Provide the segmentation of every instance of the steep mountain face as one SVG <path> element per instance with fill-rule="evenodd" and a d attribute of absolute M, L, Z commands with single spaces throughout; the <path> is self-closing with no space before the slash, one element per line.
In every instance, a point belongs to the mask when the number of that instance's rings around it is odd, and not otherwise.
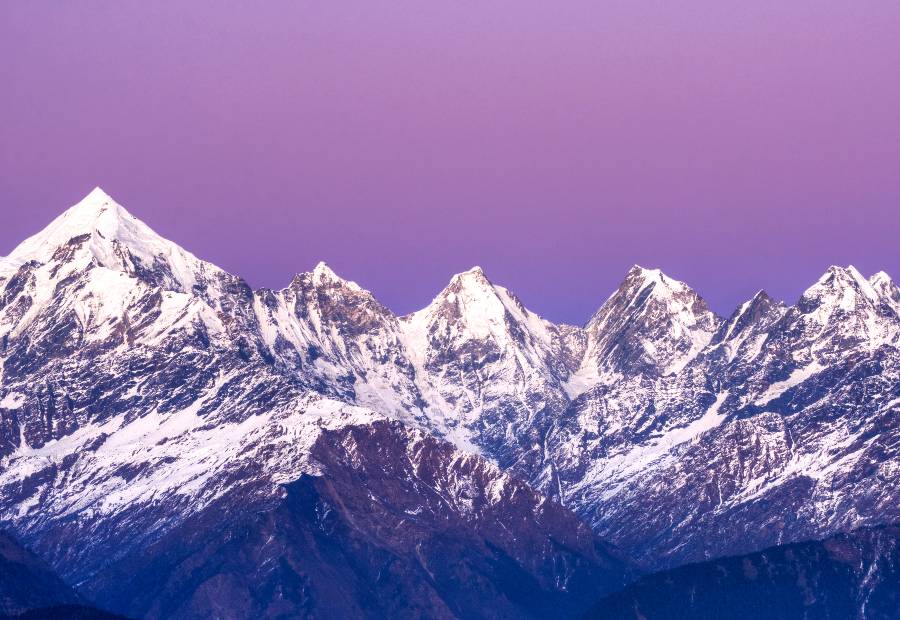
<path fill-rule="evenodd" d="M 343 617 L 457 618 L 569 617 L 588 606 L 592 587 L 611 592 L 623 585 L 629 573 L 623 562 L 610 553 L 576 517 L 479 457 L 460 452 L 432 436 L 387 421 L 326 431 L 316 441 L 309 452 L 324 473 L 320 476 L 304 476 L 286 486 L 284 496 L 266 509 L 233 515 L 233 510 L 208 510 L 174 529 L 150 549 L 127 558 L 102 573 L 90 585 L 97 598 L 128 614 L 149 618 Z"/>
<path fill-rule="evenodd" d="M 241 280 L 195 258 L 156 235 L 101 192 L 94 192 L 4 259 L 2 272 L 9 274 L 0 304 L 0 325 L 3 329 L 0 445 L 4 456 L 0 474 L 0 518 L 66 577 L 76 582 L 88 578 L 100 563 L 144 544 L 233 485 L 274 486 L 273 478 L 303 466 L 291 460 L 280 461 L 267 481 L 237 472 L 255 451 L 297 450 L 322 411 L 338 410 L 325 400 L 308 397 L 300 379 L 274 371 L 258 335 L 252 292 Z M 280 421 L 295 415 L 302 420 L 288 429 Z"/>
<path fill-rule="evenodd" d="M 258 362 L 251 289 L 240 279 L 196 258 L 157 235 L 96 189 L 83 201 L 60 216 L 46 230 L 22 243 L 11 255 L 0 262 L 0 285 L 4 288 L 0 306 L 0 346 L 2 381 L 5 396 L 0 404 L 0 454 L 10 454 L 17 449 L 36 448 L 69 435 L 88 422 L 99 422 L 127 411 L 130 417 L 139 417 L 142 404 L 164 411 L 194 403 L 213 378 L 234 369 L 229 357 Z"/>
<path fill-rule="evenodd" d="M 272 354 L 294 373 L 307 378 L 313 377 L 319 391 L 374 409 L 452 440 L 458 446 L 489 456 L 505 466 L 516 464 L 518 471 L 531 478 L 543 469 L 542 445 L 555 414 L 568 404 L 564 383 L 580 362 L 585 345 L 584 335 L 575 327 L 554 325 L 532 313 L 509 291 L 490 282 L 479 267 L 455 276 L 426 309 L 398 319 L 362 288 L 337 276 L 323 263 L 312 272 L 298 275 L 287 289 L 277 292 L 262 291 L 256 295 L 263 336 Z"/>
<path fill-rule="evenodd" d="M 305 531 L 314 527 L 284 491 L 300 480 L 330 502 L 326 483 L 347 467 L 312 455 L 324 435 L 391 420 L 443 440 L 528 482 L 537 491 L 577 513 L 599 534 L 652 570 L 900 520 L 900 491 L 897 486 L 900 438 L 900 289 L 882 272 L 867 280 L 852 268 L 831 268 L 790 308 L 759 293 L 725 320 L 714 315 L 695 291 L 658 271 L 636 267 L 584 328 L 555 325 L 539 317 L 477 268 L 457 275 L 425 310 L 397 318 L 370 293 L 321 264 L 280 291 L 250 289 L 243 281 L 165 241 L 98 189 L 0 262 L 0 520 L 72 582 L 102 585 L 111 565 L 145 562 L 147 548 L 172 549 L 173 566 L 217 561 L 231 534 L 209 515 L 227 513 L 227 523 L 253 530 L 247 515 L 261 513 Z M 341 549 L 363 547 L 409 559 L 408 549 L 354 529 L 371 505 L 336 512 L 348 527 Z M 497 598 L 509 597 L 498 582 L 508 573 L 488 570 L 489 545 L 466 540 L 478 552 L 477 569 Z M 163 581 L 147 586 L 181 614 L 202 604 L 193 592 L 171 592 Z M 434 614 L 459 596 L 439 588 L 428 597 Z M 195 556 L 178 555 L 176 531 L 196 538 Z M 353 614 L 390 608 L 381 592 L 370 608 L 356 600 Z M 234 587 L 253 600 L 264 583 L 243 581 Z M 394 443 L 377 454 L 388 463 L 407 449 Z M 455 541 L 466 528 L 482 531 L 485 525 L 458 517 Z M 297 561 L 294 572 L 313 575 L 316 567 Z M 245 558 L 258 557 L 255 539 L 249 540 Z M 402 588 L 426 591 L 409 580 Z"/>
<path fill-rule="evenodd" d="M 256 293 L 256 311 L 260 324 L 262 338 L 272 357 L 292 375 L 308 377 L 319 391 L 383 411 L 402 419 L 427 424 L 421 410 L 423 405 L 415 382 L 415 371 L 406 354 L 400 324 L 397 318 L 367 291 L 339 277 L 323 262 L 311 272 L 297 275 L 288 288 L 276 292 L 265 290 Z"/>
<path fill-rule="evenodd" d="M 900 603 L 900 526 L 884 526 L 837 535 L 822 541 L 806 542 L 776 547 L 757 553 L 689 565 L 643 578 L 623 590 L 601 600 L 585 617 L 607 619 L 730 618 L 774 618 L 788 620 L 815 618 L 886 620 L 896 618 Z"/>
<path fill-rule="evenodd" d="M 45 564 L 36 556 L 24 548 L 14 538 L 0 531 L 0 617 L 20 614 L 32 609 L 44 608 L 56 605 L 81 603 L 80 597 Z"/>
<path fill-rule="evenodd" d="M 2 261 L 4 275 L 0 322 L 4 327 L 0 412 L 3 455 L 0 470 L 0 518 L 70 581 L 110 599 L 122 589 L 120 578 L 109 591 L 102 588 L 110 567 L 145 557 L 146 550 L 189 533 L 215 547 L 217 535 L 228 541 L 252 515 L 264 513 L 299 528 L 317 528 L 289 499 L 285 488 L 310 476 L 357 485 L 366 460 L 335 464 L 314 456 L 323 433 L 395 417 L 431 430 L 442 423 L 421 418 L 427 407 L 415 393 L 422 378 L 407 352 L 407 328 L 362 289 L 335 276 L 324 266 L 298 276 L 286 291 L 253 293 L 244 283 L 165 242 L 103 194 L 96 191 Z M 498 495 L 477 501 L 475 480 L 457 488 L 448 480 L 438 502 L 474 502 L 488 512 L 459 514 L 446 526 L 446 515 L 422 519 L 413 539 L 387 544 L 356 529 L 372 506 L 348 506 L 349 488 L 340 497 L 348 549 L 367 544 L 377 558 L 392 553 L 416 558 L 415 540 L 433 537 L 435 546 L 467 551 L 487 593 L 493 591 L 500 618 L 549 604 L 574 605 L 581 593 L 623 582 L 623 564 L 601 555 L 599 544 L 574 516 L 507 478 L 475 454 L 464 458 L 447 446 L 429 449 L 429 467 L 459 478 L 470 468 Z M 391 446 L 366 444 L 384 468 L 423 441 L 404 435 Z M 507 528 L 530 533 L 518 543 L 494 534 L 471 537 L 504 514 L 521 517 Z M 540 592 L 504 607 L 511 574 L 530 579 Z M 202 582 L 197 592 L 178 591 L 169 605 L 196 611 L 208 586 Z M 406 501 L 404 511 L 434 511 L 424 497 L 392 497 L 387 489 L 382 500 L 398 514 L 390 502 Z M 357 595 L 380 588 L 377 569 L 352 580 Z M 216 588 L 226 601 L 265 584 L 256 582 Z M 366 598 L 346 603 L 362 614 L 374 614 L 383 602 L 370 608 Z M 449 603 L 435 603 L 435 614 L 460 613 Z M 460 592 L 429 595 L 430 601 L 457 600 Z M 401 584 L 412 597 L 421 584 L 411 581 Z M 214 584 L 231 577 L 212 568 Z M 431 562 L 447 561 L 435 551 Z M 433 578 L 419 568 L 420 581 Z M 497 484 L 517 490 L 509 496 Z M 316 564 L 297 569 L 315 573 Z M 313 489 L 327 499 L 328 488 Z M 561 541 L 559 547 L 538 541 Z"/>
<path fill-rule="evenodd" d="M 624 282 L 587 324 L 588 346 L 582 365 L 582 376 L 593 374 L 607 382 L 635 376 L 654 378 L 677 373 L 708 344 L 720 321 L 709 309 L 704 300 L 684 283 L 671 279 L 660 271 L 634 266 L 628 273 Z"/>
<path fill-rule="evenodd" d="M 782 542 L 820 537 L 862 525 L 884 523 L 900 518 L 896 484 L 900 432 L 897 413 L 900 408 L 900 358 L 897 345 L 900 323 L 895 308 L 852 268 L 831 268 L 792 308 L 786 308 L 759 294 L 723 323 L 705 348 L 676 375 L 595 388 L 574 401 L 556 447 L 560 469 L 571 476 L 562 483 L 569 491 L 567 499 L 601 534 L 625 548 L 649 568 L 659 568 L 721 555 L 743 553 Z"/>
<path fill-rule="evenodd" d="M 430 417 L 439 419 L 441 428 L 459 444 L 486 453 L 504 466 L 511 466 L 542 444 L 554 412 L 561 410 L 567 402 L 563 384 L 572 370 L 572 363 L 583 344 L 568 328 L 556 326 L 532 313 L 509 291 L 490 282 L 478 267 L 456 276 L 428 307 L 402 319 L 408 354 L 414 365 L 423 397 L 429 404 Z M 520 463 L 519 470 L 531 474 L 536 463 Z"/>

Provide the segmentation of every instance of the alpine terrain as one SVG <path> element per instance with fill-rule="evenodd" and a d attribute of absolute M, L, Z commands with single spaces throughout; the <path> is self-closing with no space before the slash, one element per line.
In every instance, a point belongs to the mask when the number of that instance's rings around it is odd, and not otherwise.
<path fill-rule="evenodd" d="M 884 272 L 865 277 L 852 267 L 831 267 L 791 306 L 761 292 L 726 317 L 716 316 L 692 288 L 658 271 L 635 266 L 583 327 L 553 324 L 537 315 L 477 267 L 455 276 L 424 310 L 398 317 L 364 289 L 321 263 L 280 290 L 257 289 L 156 234 L 98 188 L 0 261 L 0 527 L 12 533 L 88 600 L 118 613 L 145 618 L 355 617 L 464 618 L 575 617 L 645 573 L 755 552 L 775 546 L 816 562 L 826 550 L 792 543 L 834 538 L 875 553 L 870 531 L 886 538 L 900 513 L 900 290 Z M 693 569 L 670 583 L 689 588 Z M 749 556 L 754 571 L 769 557 Z"/>

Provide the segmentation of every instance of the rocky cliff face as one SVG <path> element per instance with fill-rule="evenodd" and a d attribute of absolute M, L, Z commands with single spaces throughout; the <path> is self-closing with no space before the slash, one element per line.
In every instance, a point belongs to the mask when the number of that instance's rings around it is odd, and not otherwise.
<path fill-rule="evenodd" d="M 896 617 L 900 604 L 900 526 L 883 526 L 836 535 L 822 541 L 805 542 L 771 548 L 758 553 L 689 565 L 643 578 L 625 589 L 601 600 L 585 617 L 609 619 L 729 618 L 776 618 L 780 619 L 813 618 L 888 620 Z"/>
<path fill-rule="evenodd" d="M 865 524 L 877 524 L 897 519 L 897 466 L 900 359 L 898 355 L 898 314 L 889 297 L 879 293 L 852 268 L 832 268 L 789 309 L 759 294 L 720 326 L 707 346 L 677 374 L 651 381 L 645 379 L 599 387 L 575 400 L 564 417 L 567 427 L 558 435 L 561 470 L 570 472 L 568 504 L 576 507 L 601 532 L 653 568 L 727 554 L 742 553 L 781 542 L 819 537 Z"/>
<path fill-rule="evenodd" d="M 235 512 L 234 504 L 253 505 L 246 497 L 225 497 L 205 511 L 179 525 L 151 547 L 125 558 L 90 581 L 92 594 L 124 613 L 147 618 L 347 617 L 456 618 L 570 617 L 589 605 L 592 587 L 609 592 L 622 586 L 632 574 L 626 564 L 573 515 L 479 457 L 460 452 L 432 436 L 387 421 L 324 431 L 309 449 L 322 475 L 305 475 L 287 485 L 276 501 Z M 122 587 L 133 574 L 140 577 L 129 587 Z"/>
<path fill-rule="evenodd" d="M 319 498 L 349 464 L 323 466 L 322 436 L 389 420 L 443 441 L 524 481 L 538 492 L 580 515 L 598 533 L 651 570 L 900 520 L 897 484 L 900 441 L 900 290 L 883 272 L 866 279 L 853 268 L 831 268 L 791 307 L 760 293 L 726 318 L 716 317 L 690 287 L 656 271 L 636 267 L 584 328 L 550 324 L 477 268 L 456 276 L 426 309 L 397 318 L 367 291 L 321 264 L 280 291 L 253 291 L 240 279 L 161 238 L 98 189 L 0 262 L 0 520 L 74 583 L 98 581 L 113 563 L 132 561 L 193 523 L 212 523 L 212 507 L 240 520 L 252 509 L 287 516 L 285 489 L 303 479 Z M 402 462 L 408 446 L 401 441 L 389 449 L 369 444 L 383 463 Z M 165 584 L 155 585 L 175 606 L 195 604 L 187 593 L 165 595 Z M 461 518 L 459 530 L 484 528 L 496 511 L 473 522 Z M 343 514 L 341 523 L 358 523 L 363 503 Z M 402 555 L 401 550 L 365 535 L 365 544 Z M 552 536 L 534 516 L 528 526 Z"/>

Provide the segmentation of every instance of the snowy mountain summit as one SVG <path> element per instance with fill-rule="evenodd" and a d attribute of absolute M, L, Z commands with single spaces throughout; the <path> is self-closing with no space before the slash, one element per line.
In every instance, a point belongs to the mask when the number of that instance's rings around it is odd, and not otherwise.
<path fill-rule="evenodd" d="M 39 233 L 25 240 L 8 256 L 0 261 L 0 278 L 9 277 L 24 264 L 31 262 L 46 263 L 57 260 L 84 266 L 88 260 L 97 266 L 132 274 L 157 268 L 165 272 L 161 285 L 180 290 L 190 290 L 196 283 L 196 273 L 215 267 L 201 261 L 177 245 L 159 236 L 145 224 L 133 216 L 97 186 L 81 201 L 64 212 Z"/>
<path fill-rule="evenodd" d="M 884 271 L 866 278 L 854 268 L 831 267 L 790 307 L 760 292 L 726 317 L 716 316 L 696 291 L 659 271 L 635 266 L 584 327 L 555 324 L 539 316 L 477 267 L 455 276 L 425 309 L 397 317 L 370 292 L 320 263 L 279 290 L 257 289 L 159 236 L 98 188 L 0 260 L 0 521 L 66 577 L 126 613 L 148 617 L 192 616 L 208 588 L 221 587 L 253 616 L 277 615 L 278 610 L 258 607 L 258 593 L 283 588 L 287 613 L 391 614 L 391 587 L 409 592 L 432 617 L 466 617 L 467 594 L 448 585 L 463 577 L 442 558 L 457 553 L 509 618 L 592 601 L 578 587 L 609 591 L 633 570 L 662 568 L 900 521 L 900 290 Z M 231 582 L 214 568 L 235 560 L 229 549 L 240 530 L 240 557 L 267 557 L 266 571 Z M 124 573 L 153 574 L 154 601 L 115 588 Z M 199 580 L 183 592 L 164 580 L 185 573 Z M 509 589 L 527 575 L 536 597 Z M 342 584 L 340 592 L 314 576 L 324 571 Z M 363 558 L 350 575 L 345 554 Z M 203 565 L 204 578 L 187 567 Z"/>

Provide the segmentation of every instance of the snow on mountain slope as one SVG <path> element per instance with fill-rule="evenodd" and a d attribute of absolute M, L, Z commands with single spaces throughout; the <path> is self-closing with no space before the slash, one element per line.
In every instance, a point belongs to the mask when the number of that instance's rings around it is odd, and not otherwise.
<path fill-rule="evenodd" d="M 461 445 L 473 445 L 506 465 L 522 457 L 522 453 L 539 445 L 547 423 L 546 414 L 562 407 L 566 399 L 561 385 L 569 371 L 567 367 L 572 341 L 564 328 L 558 327 L 527 310 L 518 298 L 505 289 L 491 283 L 479 266 L 452 278 L 448 286 L 424 309 L 401 319 L 403 338 L 410 359 L 416 370 L 417 384 L 432 417 L 440 416 L 440 428 Z"/>
<path fill-rule="evenodd" d="M 696 292 L 656 270 L 634 267 L 585 328 L 550 324 L 476 268 L 457 275 L 426 309 L 398 318 L 366 291 L 320 264 L 279 291 L 251 291 L 245 283 L 158 237 L 105 196 L 96 192 L 5 258 L 0 277 L 0 480 L 0 510 L 18 529 L 44 541 L 45 554 L 57 563 L 85 562 L 87 552 L 64 548 L 65 519 L 74 514 L 95 514 L 115 533 L 134 523 L 164 523 L 196 497 L 201 506 L 249 479 L 272 492 L 273 482 L 306 472 L 303 456 L 326 403 L 338 421 L 344 406 L 425 430 L 493 461 L 579 513 L 593 528 L 654 568 L 757 548 L 891 519 L 900 503 L 896 486 L 900 389 L 900 292 L 885 273 L 865 279 L 853 268 L 832 267 L 790 308 L 760 292 L 726 319 L 716 318 Z"/>
<path fill-rule="evenodd" d="M 266 510 L 283 499 L 283 487 L 304 476 L 325 474 L 309 454 L 324 430 L 372 424 L 388 415 L 433 430 L 416 393 L 419 376 L 406 351 L 407 334 L 397 319 L 360 287 L 342 280 L 323 265 L 298 277 L 283 292 L 252 291 L 240 280 L 160 241 L 146 226 L 135 224 L 124 210 L 95 192 L 33 241 L 4 262 L 18 265 L 13 276 L 1 283 L 0 323 L 5 327 L 0 346 L 0 518 L 73 582 L 91 581 L 111 561 L 141 553 L 188 520 L 223 509 L 235 514 L 252 509 Z M 172 269 L 171 260 L 189 270 Z"/>
<path fill-rule="evenodd" d="M 306 474 L 320 474 L 316 464 L 309 460 L 309 449 L 323 429 L 370 422 L 380 418 L 375 413 L 311 395 L 299 396 L 280 404 L 261 408 L 248 401 L 248 395 L 231 395 L 238 402 L 222 403 L 229 381 L 223 377 L 200 399 L 185 409 L 130 418 L 125 412 L 100 423 L 89 424 L 68 435 L 38 448 L 24 446 L 4 459 L 0 490 L 6 502 L 0 520 L 14 524 L 17 531 L 35 542 L 34 547 L 61 569 L 61 573 L 77 582 L 88 578 L 106 562 L 144 547 L 175 526 L 238 488 L 258 501 L 280 497 L 279 486 Z M 226 423 L 215 419 L 221 411 L 209 411 L 218 403 L 255 413 Z"/>
<path fill-rule="evenodd" d="M 415 372 L 405 348 L 400 324 L 396 317 L 366 290 L 337 276 L 325 263 L 320 263 L 313 271 L 297 275 L 288 287 L 279 291 L 262 290 L 255 294 L 254 304 L 263 339 L 271 355 L 290 372 L 310 377 L 323 390 L 365 406 L 372 407 L 406 421 L 427 425 L 415 382 Z"/>
<path fill-rule="evenodd" d="M 900 288 L 893 281 L 888 274 L 883 271 L 880 271 L 869 278 L 868 282 L 880 297 L 882 303 L 886 302 L 888 305 L 893 307 L 895 311 L 900 312 Z"/>
<path fill-rule="evenodd" d="M 103 267 L 131 274 L 140 274 L 151 269 L 159 278 L 157 284 L 168 289 L 186 292 L 199 283 L 206 272 L 213 274 L 222 272 L 218 268 L 197 258 L 177 245 L 161 237 L 128 212 L 97 186 L 81 201 L 64 212 L 39 233 L 25 240 L 6 257 L 0 259 L 0 278 L 10 278 L 24 265 L 31 262 L 46 263 L 56 260 L 65 261 L 74 269 L 84 269 L 89 261 Z M 78 243 L 69 243 L 76 238 Z"/>
<path fill-rule="evenodd" d="M 114 609 L 142 618 L 178 618 L 214 615 L 218 618 L 277 617 L 403 618 L 572 618 L 599 591 L 614 591 L 626 581 L 631 569 L 598 541 L 576 517 L 480 457 L 463 453 L 425 432 L 413 430 L 392 421 L 323 430 L 308 451 L 323 475 L 305 475 L 284 486 L 284 494 L 265 508 L 244 512 L 210 509 L 178 525 L 143 554 L 131 555 L 105 568 L 90 584 L 90 593 Z M 227 506 L 248 501 L 226 496 Z"/>
<path fill-rule="evenodd" d="M 616 381 L 626 377 L 638 375 L 649 377 L 663 376 L 677 373 L 708 344 L 720 321 L 708 308 L 704 300 L 685 284 L 670 278 L 657 269 L 646 269 L 635 265 L 629 271 L 622 285 L 603 305 L 587 324 L 587 350 L 570 392 L 573 397 L 581 393 L 586 385 Z"/>
<path fill-rule="evenodd" d="M 576 398 L 551 441 L 567 504 L 575 508 L 602 534 L 654 569 L 729 553 L 744 553 L 771 544 L 829 534 L 849 528 L 883 523 L 898 518 L 900 491 L 893 482 L 900 459 L 900 352 L 897 347 L 900 321 L 855 269 L 832 267 L 804 293 L 797 305 L 787 308 L 759 294 L 724 321 L 710 343 L 677 374 L 653 378 L 628 378 L 611 386 L 600 386 Z"/>

